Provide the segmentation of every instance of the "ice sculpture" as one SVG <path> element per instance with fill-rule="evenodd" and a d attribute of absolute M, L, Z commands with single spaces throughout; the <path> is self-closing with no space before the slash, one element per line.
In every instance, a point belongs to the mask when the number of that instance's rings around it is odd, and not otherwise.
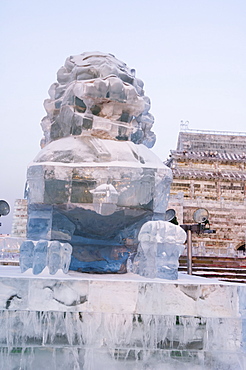
<path fill-rule="evenodd" d="M 56 274 L 60 268 L 64 273 L 67 273 L 70 265 L 71 260 L 72 246 L 68 243 L 61 243 L 58 241 L 50 241 L 52 242 L 44 241 L 34 242 L 30 240 L 25 240 L 22 244 L 20 248 L 20 264 L 21 272 L 25 272 L 29 269 L 32 269 L 34 275 L 40 274 L 48 266 L 49 273 L 52 275 Z"/>
<path fill-rule="evenodd" d="M 133 272 L 146 277 L 155 278 L 160 278 L 173 280 L 178 279 L 178 267 L 179 265 L 178 260 L 184 249 L 184 244 L 186 240 L 186 232 L 180 227 L 169 222 L 159 220 L 161 221 L 150 221 L 145 223 L 140 230 L 138 238 L 140 242 L 137 255 L 136 256 L 132 268 Z"/>
<path fill-rule="evenodd" d="M 28 201 L 27 237 L 31 240 L 56 240 L 63 243 L 68 241 L 73 247 L 70 269 L 84 272 L 121 273 L 126 272 L 126 263 L 129 253 L 136 252 L 138 243 L 137 234 L 144 223 L 153 219 L 162 219 L 166 210 L 172 176 L 171 172 L 150 149 L 154 145 L 155 135 L 151 130 L 154 119 L 150 112 L 150 99 L 144 95 L 143 82 L 135 76 L 135 70 L 131 69 L 112 55 L 99 52 L 93 52 L 69 57 L 57 74 L 57 82 L 51 85 L 49 91 L 50 99 L 45 100 L 44 104 L 47 114 L 41 123 L 44 134 L 41 144 L 42 149 L 28 168 L 26 194 Z"/>

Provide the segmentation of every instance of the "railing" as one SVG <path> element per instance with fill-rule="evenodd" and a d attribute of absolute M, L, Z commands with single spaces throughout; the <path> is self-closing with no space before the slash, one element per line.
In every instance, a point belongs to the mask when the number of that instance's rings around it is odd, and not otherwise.
<path fill-rule="evenodd" d="M 226 131 L 205 130 L 195 129 L 191 129 L 188 127 L 189 123 L 187 120 L 184 124 L 181 120 L 180 129 L 180 131 L 183 132 L 199 133 L 204 134 L 208 134 L 225 135 L 242 136 L 246 136 L 246 132 L 242 132 Z"/>
<path fill-rule="evenodd" d="M 7 236 L 5 237 L 0 237 L 0 265 L 7 264 L 18 264 L 19 262 L 19 252 L 20 246 L 25 239 L 16 237 Z"/>
<path fill-rule="evenodd" d="M 246 254 L 244 250 L 235 250 L 234 248 L 234 244 L 228 241 L 229 242 L 225 242 L 226 246 L 224 247 L 217 247 L 213 248 L 210 246 L 206 246 L 206 242 L 196 242 L 192 243 L 192 255 L 198 257 L 196 256 L 214 257 L 212 256 L 223 257 L 246 258 Z M 187 246 L 186 246 L 182 255 L 187 257 Z"/>

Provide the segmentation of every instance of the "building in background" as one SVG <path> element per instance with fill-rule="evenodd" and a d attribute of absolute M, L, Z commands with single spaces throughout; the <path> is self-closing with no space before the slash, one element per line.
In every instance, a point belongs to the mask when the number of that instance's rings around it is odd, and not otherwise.
<path fill-rule="evenodd" d="M 13 218 L 11 234 L 12 237 L 26 238 L 26 234 L 27 216 L 27 200 L 25 199 L 16 199 L 15 202 L 14 207 Z"/>
<path fill-rule="evenodd" d="M 175 209 L 179 224 L 187 224 L 194 223 L 193 218 L 194 211 L 199 208 L 206 208 L 209 213 L 210 227 L 216 230 L 216 234 L 207 234 L 193 235 L 194 254 L 234 255 L 237 250 L 245 250 L 246 220 L 246 133 L 240 133 L 194 130 L 189 129 L 187 124 L 181 124 L 176 151 L 172 150 L 169 158 L 165 163 L 173 170 L 173 182 L 170 195 L 169 208 Z"/>
<path fill-rule="evenodd" d="M 188 124 L 181 124 L 176 151 L 172 150 L 166 165 L 172 169 L 173 177 L 168 208 L 174 208 L 179 224 L 189 224 L 194 223 L 193 214 L 198 208 L 206 208 L 209 213 L 210 228 L 216 230 L 216 234 L 203 234 L 199 235 L 193 234 L 193 254 L 206 254 L 230 256 L 235 255 L 238 250 L 245 251 L 246 223 L 246 133 L 240 133 L 194 130 L 188 128 Z M 15 203 L 13 224 L 11 233 L 12 237 L 26 238 L 27 208 L 27 200 L 18 198 Z"/>

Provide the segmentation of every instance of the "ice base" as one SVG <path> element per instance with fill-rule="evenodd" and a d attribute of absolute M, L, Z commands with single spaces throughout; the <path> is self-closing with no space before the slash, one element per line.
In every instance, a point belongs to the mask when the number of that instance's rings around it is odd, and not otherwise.
<path fill-rule="evenodd" d="M 129 273 L 122 275 L 94 275 L 72 272 L 51 276 L 46 269 L 39 275 L 35 276 L 28 270 L 22 275 L 18 266 L 1 266 L 0 271 L 0 369 L 42 369 L 46 368 L 59 369 L 113 370 L 120 369 L 176 369 L 225 369 L 237 370 L 246 368 L 245 350 L 246 346 L 245 324 L 246 320 L 246 286 L 242 284 L 233 284 L 211 279 L 199 278 L 180 273 L 177 281 L 147 278 Z"/>

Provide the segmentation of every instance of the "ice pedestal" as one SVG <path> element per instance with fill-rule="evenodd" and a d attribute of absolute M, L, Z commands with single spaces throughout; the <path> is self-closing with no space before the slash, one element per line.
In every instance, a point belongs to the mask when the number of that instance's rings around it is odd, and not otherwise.
<path fill-rule="evenodd" d="M 27 272 L 22 275 L 18 267 L 1 267 L 0 272 L 0 369 L 7 369 L 23 368 L 27 370 L 48 368 L 57 369 L 89 369 L 94 370 L 103 369 L 185 369 L 245 369 L 245 336 L 243 332 L 246 308 L 245 302 L 246 286 L 220 282 L 215 279 L 196 278 L 185 275 L 179 275 L 179 279 L 175 281 L 147 278 L 132 274 L 118 275 L 91 275 L 74 272 L 59 277 L 47 275 L 30 276 Z"/>

